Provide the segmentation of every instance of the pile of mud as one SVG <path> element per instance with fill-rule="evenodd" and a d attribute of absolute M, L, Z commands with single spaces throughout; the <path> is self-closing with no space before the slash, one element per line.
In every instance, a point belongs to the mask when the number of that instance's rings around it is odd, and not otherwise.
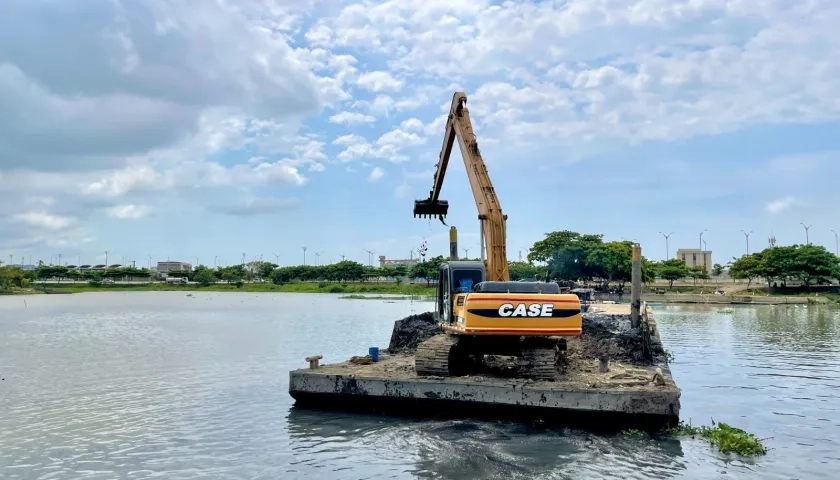
<path fill-rule="evenodd" d="M 434 319 L 432 311 L 410 316 L 395 322 L 388 348 L 389 353 L 412 354 L 416 352 L 418 345 L 427 339 L 442 332 Z"/>
<path fill-rule="evenodd" d="M 596 312 L 583 314 L 583 329 L 581 337 L 572 337 L 567 340 L 566 362 L 574 363 L 574 359 L 598 359 L 606 357 L 613 361 L 625 362 L 640 365 L 652 365 L 664 354 L 661 345 L 651 342 L 643 327 L 635 328 L 631 327 L 630 316 L 625 314 L 612 314 Z M 415 354 L 418 345 L 427 339 L 442 332 L 430 312 L 410 316 L 395 322 L 388 349 L 391 354 Z M 645 351 L 652 353 L 652 359 L 647 356 Z"/>
<path fill-rule="evenodd" d="M 635 328 L 631 326 L 630 315 L 602 313 L 595 312 L 583 314 L 582 333 L 581 337 L 569 339 L 567 356 L 570 360 L 576 357 L 590 359 L 608 358 L 612 361 L 617 361 L 642 365 L 653 365 L 664 352 L 659 344 L 651 341 L 650 336 L 642 326 Z"/>

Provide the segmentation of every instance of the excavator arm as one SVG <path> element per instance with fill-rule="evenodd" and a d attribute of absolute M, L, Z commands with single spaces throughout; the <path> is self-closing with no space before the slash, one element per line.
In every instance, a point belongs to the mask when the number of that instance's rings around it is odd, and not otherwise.
<path fill-rule="evenodd" d="M 480 152 L 470 119 L 469 111 L 465 106 L 467 98 L 464 92 L 455 92 L 446 124 L 443 144 L 440 154 L 432 190 L 428 199 L 415 201 L 414 216 L 429 217 L 438 217 L 442 222 L 448 212 L 448 202 L 439 198 L 454 142 L 457 138 L 477 208 L 487 253 L 487 281 L 510 281 L 506 250 L 506 222 L 507 216 L 503 214 L 501 207 Z"/>

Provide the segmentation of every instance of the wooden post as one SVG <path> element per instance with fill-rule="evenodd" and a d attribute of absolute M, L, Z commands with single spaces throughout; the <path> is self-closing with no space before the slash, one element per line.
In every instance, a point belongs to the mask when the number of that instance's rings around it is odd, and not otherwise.
<path fill-rule="evenodd" d="M 632 251 L 632 266 L 631 299 L 631 327 L 638 328 L 640 324 L 641 291 L 642 287 L 641 254 L 641 248 L 638 243 L 634 243 Z"/>

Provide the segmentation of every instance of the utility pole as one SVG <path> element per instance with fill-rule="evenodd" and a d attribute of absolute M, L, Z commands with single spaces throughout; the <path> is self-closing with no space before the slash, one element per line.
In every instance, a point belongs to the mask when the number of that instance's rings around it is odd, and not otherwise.
<path fill-rule="evenodd" d="M 272 254 L 274 255 L 276 259 L 276 262 L 279 266 L 279 256 L 281 255 L 279 255 L 275 253 L 276 254 Z"/>
<path fill-rule="evenodd" d="M 369 256 L 369 266 L 372 266 L 372 259 L 373 253 L 375 253 L 376 252 L 372 250 L 362 249 L 367 252 Z"/>
<path fill-rule="evenodd" d="M 303 265 L 306 265 L 306 253 L 307 247 L 303 246 L 305 247 L 302 247 L 303 253 Z"/>
<path fill-rule="evenodd" d="M 746 241 L 746 255 L 749 255 L 749 237 L 752 232 L 753 231 L 747 232 L 741 229 L 742 233 L 744 233 Z"/>
<path fill-rule="evenodd" d="M 669 251 L 669 238 L 673 233 L 674 232 L 667 233 L 669 234 L 665 234 L 662 232 L 658 232 L 664 237 L 665 241 L 666 250 L 666 254 L 665 261 L 669 260 L 670 256 Z"/>
<path fill-rule="evenodd" d="M 77 256 L 77 266 L 81 266 L 81 256 L 79 253 Z"/>
<path fill-rule="evenodd" d="M 809 236 L 809 230 L 812 226 L 811 224 L 807 225 L 801 222 L 801 225 L 804 227 L 806 235 L 806 244 L 809 245 L 810 245 Z"/>
<path fill-rule="evenodd" d="M 831 230 L 835 237 L 835 254 L 836 256 L 840 256 L 840 246 L 838 243 L 838 234 L 835 230 Z"/>
<path fill-rule="evenodd" d="M 465 255 L 465 259 L 469 259 L 469 255 L 468 254 L 471 248 L 471 247 L 469 248 L 462 248 L 463 251 L 464 249 Z"/>

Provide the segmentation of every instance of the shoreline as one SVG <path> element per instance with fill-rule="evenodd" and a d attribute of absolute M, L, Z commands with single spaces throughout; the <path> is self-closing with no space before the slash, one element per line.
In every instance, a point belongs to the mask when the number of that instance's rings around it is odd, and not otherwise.
<path fill-rule="evenodd" d="M 343 294 L 343 299 L 354 300 L 376 300 L 417 299 L 415 297 L 434 298 L 436 291 L 434 286 L 430 287 L 418 284 L 370 283 L 349 283 L 344 285 L 338 283 L 297 282 L 284 284 L 262 283 L 244 284 L 240 286 L 233 284 L 214 284 L 206 286 L 195 284 L 184 285 L 159 283 L 141 284 L 118 284 L 94 286 L 83 284 L 71 284 L 63 283 L 39 284 L 35 287 L 0 292 L 0 296 L 12 295 L 69 294 L 95 292 L 139 292 L 158 291 L 272 293 L 316 293 Z M 768 295 L 723 295 L 688 293 L 671 293 L 661 294 L 643 293 L 641 300 L 653 304 L 671 305 L 690 304 L 731 305 L 805 305 L 832 304 L 840 302 L 835 296 L 793 295 L 776 294 Z M 395 298 L 389 296 L 400 296 L 405 298 Z"/>

